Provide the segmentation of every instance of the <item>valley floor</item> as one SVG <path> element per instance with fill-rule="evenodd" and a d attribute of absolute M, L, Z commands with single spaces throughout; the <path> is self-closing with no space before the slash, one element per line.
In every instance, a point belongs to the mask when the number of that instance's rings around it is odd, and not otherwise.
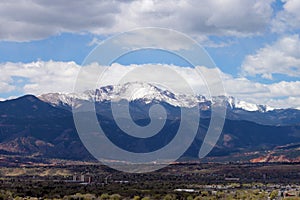
<path fill-rule="evenodd" d="M 125 173 L 116 171 L 102 165 L 94 163 L 86 163 L 66 162 L 66 163 L 43 165 L 2 166 L 0 169 L 0 199 L 91 199 L 202 199 L 299 199 L 300 181 L 300 163 L 274 163 L 270 164 L 264 163 L 177 163 L 155 172 L 140 174 Z"/>

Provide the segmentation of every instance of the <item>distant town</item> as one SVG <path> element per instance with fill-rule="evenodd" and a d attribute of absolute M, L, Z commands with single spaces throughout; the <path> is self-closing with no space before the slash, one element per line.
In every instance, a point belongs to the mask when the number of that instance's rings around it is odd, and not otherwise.
<path fill-rule="evenodd" d="M 0 169 L 1 179 L 0 178 L 1 195 L 2 199 L 102 199 L 213 199 L 273 199 L 277 200 L 286 199 L 300 199 L 300 174 L 298 171 L 300 164 L 296 163 L 204 163 L 182 163 L 178 162 L 156 172 L 137 174 L 120 172 L 99 164 L 94 163 L 68 164 L 48 166 L 39 166 L 29 165 L 20 167 L 16 166 L 12 167 L 7 166 Z"/>

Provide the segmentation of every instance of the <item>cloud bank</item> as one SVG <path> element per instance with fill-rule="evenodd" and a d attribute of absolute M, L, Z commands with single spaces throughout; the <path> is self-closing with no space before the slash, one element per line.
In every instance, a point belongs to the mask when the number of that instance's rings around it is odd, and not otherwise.
<path fill-rule="evenodd" d="M 74 78 L 77 74 L 80 67 L 74 62 L 60 62 L 48 61 L 50 62 L 36 61 L 38 62 L 26 63 L 8 63 L 0 64 L 0 69 L 1 73 L 0 80 L 0 94 L 14 91 L 19 92 L 22 94 L 40 94 L 50 92 L 69 92 L 73 90 Z"/>
<path fill-rule="evenodd" d="M 139 27 L 150 26 L 168 28 L 174 29 L 196 37 L 200 40 L 204 40 L 208 35 L 241 36 L 259 34 L 266 30 L 271 21 L 273 11 L 272 6 L 273 0 L 228 0 L 224 1 L 214 0 L 167 0 L 163 1 L 155 0 L 125 1 L 100 1 L 96 0 L 78 1 L 74 1 L 70 2 L 65 0 L 60 1 L 56 0 L 31 0 L 33 1 L 20 0 L 17 2 L 5 0 L 0 2 L 0 40 L 19 41 L 28 41 L 41 39 L 64 32 L 77 33 L 110 34 L 126 31 Z"/>
<path fill-rule="evenodd" d="M 65 93 L 72 92 L 80 66 L 73 62 L 37 61 L 39 62 L 25 63 L 10 63 L 0 64 L 1 75 L 0 80 L 0 93 L 4 94 L 11 91 L 19 91 L 20 94 L 25 94 L 29 93 L 37 95 L 52 92 L 63 92 Z M 251 81 L 246 78 L 236 78 L 231 75 L 220 72 L 227 95 L 233 96 L 239 99 L 258 104 L 266 104 L 276 108 L 300 107 L 300 81 L 282 81 L 277 83 L 265 84 Z M 200 94 L 206 91 L 204 81 L 196 75 L 195 69 L 182 67 L 171 65 L 163 65 L 164 67 L 168 67 L 174 70 L 180 75 Z M 115 63 L 106 71 L 102 84 L 105 85 L 115 84 L 119 78 L 123 76 L 131 70 L 140 66 L 138 65 L 133 65 L 125 66 Z M 99 66 L 94 64 L 89 67 L 106 68 L 105 66 Z M 147 74 L 141 72 L 140 76 L 147 76 Z M 144 67 L 151 66 L 154 64 L 145 64 Z M 162 82 L 163 82 L 165 76 L 161 76 Z M 211 70 L 204 67 L 204 70 Z M 19 81 L 23 79 L 27 81 Z M 2 100 L 4 96 L 0 97 Z"/>

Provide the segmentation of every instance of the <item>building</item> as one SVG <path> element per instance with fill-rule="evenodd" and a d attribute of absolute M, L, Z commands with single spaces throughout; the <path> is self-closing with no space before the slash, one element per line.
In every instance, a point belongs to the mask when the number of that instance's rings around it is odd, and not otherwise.
<path fill-rule="evenodd" d="M 73 178 L 71 182 L 86 183 L 91 183 L 92 181 L 92 177 L 90 175 L 78 174 L 80 175 L 76 174 L 72 176 L 74 177 Z"/>

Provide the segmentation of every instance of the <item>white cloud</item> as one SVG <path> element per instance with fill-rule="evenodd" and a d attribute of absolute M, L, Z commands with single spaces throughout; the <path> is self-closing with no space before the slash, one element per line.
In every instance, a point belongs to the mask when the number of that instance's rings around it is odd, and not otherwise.
<path fill-rule="evenodd" d="M 187 36 L 181 34 L 175 31 L 164 29 L 142 28 L 144 29 L 137 29 L 133 32 L 129 32 L 119 37 L 111 39 L 117 46 L 118 44 L 118 48 L 126 47 L 128 50 L 144 48 L 156 48 L 174 51 L 193 49 L 194 46 L 198 45 Z M 201 38 L 207 41 L 207 38 Z"/>
<path fill-rule="evenodd" d="M 9 92 L 14 90 L 15 88 L 16 87 L 5 82 L 2 82 L 1 80 L 0 85 L 0 92 Z"/>
<path fill-rule="evenodd" d="M 284 2 L 283 9 L 283 10 L 277 13 L 275 18 L 272 21 L 272 30 L 275 32 L 281 33 L 288 32 L 292 31 L 296 29 L 299 30 L 300 26 L 300 11 L 299 13 L 300 7 L 300 1 L 298 0 L 282 0 L 283 4 Z"/>
<path fill-rule="evenodd" d="M 0 64 L 1 75 L 0 84 L 0 93 L 10 92 L 14 90 L 19 90 L 24 93 L 41 94 L 47 92 L 67 92 L 73 90 L 74 78 L 78 74 L 79 66 L 72 62 L 57 62 L 51 61 L 47 62 L 39 61 L 38 62 L 26 63 L 10 63 Z M 27 78 L 25 79 L 29 80 L 22 85 L 18 82 L 14 81 L 13 77 Z"/>
<path fill-rule="evenodd" d="M 300 108 L 300 82 L 298 81 L 285 82 L 285 81 L 277 83 L 269 84 L 263 84 L 246 80 L 235 79 L 231 79 L 224 82 L 226 88 L 228 94 L 237 98 L 248 102 L 257 104 L 268 105 L 275 108 Z"/>
<path fill-rule="evenodd" d="M 161 1 L 144 0 L 140 1 L 133 1 L 132 3 L 123 5 L 121 14 L 116 17 L 117 24 L 116 28 L 121 27 L 128 28 L 134 28 L 138 26 L 155 26 L 171 28 L 193 35 L 205 35 L 209 34 L 216 35 L 237 35 L 239 36 L 264 32 L 271 19 L 272 11 L 271 4 L 271 0 L 264 1 L 252 0 L 225 0 L 227 1 L 209 0 L 200 1 L 194 0 L 190 0 L 186 1 L 182 0 L 177 1 L 171 0 Z"/>
<path fill-rule="evenodd" d="M 79 33 L 86 32 L 94 32 L 96 27 L 105 29 L 115 23 L 114 15 L 120 12 L 120 4 L 116 1 L 75 1 L 71 3 L 64 1 L 50 1 L 45 0 L 41 1 L 35 0 L 31 1 L 21 0 L 17 2 L 5 1 L 1 1 L 0 6 L 0 38 L 7 40 L 23 41 L 46 38 L 51 35 L 58 34 L 62 32 L 75 32 Z"/>
<path fill-rule="evenodd" d="M 30 93 L 37 95 L 50 92 L 72 92 L 80 66 L 72 62 L 56 62 L 52 61 L 46 62 L 39 61 L 31 63 L 10 63 L 0 64 L 1 75 L 0 84 L 7 84 L 0 88 L 0 97 L 8 91 L 19 90 L 15 93 L 22 94 Z M 251 81 L 246 78 L 235 78 L 228 74 L 203 67 L 199 67 L 204 74 L 220 73 L 222 78 L 225 90 L 228 95 L 233 96 L 239 99 L 258 104 L 266 104 L 276 108 L 281 107 L 285 108 L 290 107 L 300 107 L 300 81 L 283 81 L 271 84 L 264 84 Z M 84 77 L 85 81 L 95 83 L 92 79 L 100 77 L 100 73 L 106 70 L 100 82 L 101 86 L 119 83 L 119 79 L 131 71 L 142 66 L 136 65 L 125 66 L 118 64 L 114 64 L 110 67 L 100 66 L 94 63 L 87 67 L 89 73 Z M 186 80 L 191 87 L 198 93 L 207 95 L 207 89 L 205 84 L 205 80 L 201 78 L 195 69 L 170 65 L 164 65 L 144 64 L 145 70 L 139 71 L 131 77 L 148 79 L 152 78 L 146 68 L 156 67 L 169 68 L 175 71 Z M 176 80 L 164 73 L 160 73 L 157 70 L 151 74 L 155 74 L 157 80 L 161 80 L 161 84 L 165 81 L 170 81 L 170 85 L 180 88 L 180 84 Z M 19 82 L 13 79 L 15 76 L 28 79 L 27 81 Z"/>
<path fill-rule="evenodd" d="M 265 84 L 257 82 L 250 81 L 250 80 L 244 77 L 240 77 L 236 78 L 228 74 L 222 73 L 221 72 L 223 81 L 224 87 L 228 95 L 233 96 L 239 100 L 243 100 L 247 102 L 257 104 L 268 105 L 275 108 L 300 108 L 300 81 L 283 81 L 275 83 L 269 84 Z"/>
<path fill-rule="evenodd" d="M 79 83 L 77 91 L 81 91 L 93 88 L 97 88 L 101 86 L 121 84 L 125 82 L 150 82 L 161 86 L 167 88 L 171 91 L 176 91 L 183 94 L 186 82 L 196 93 L 209 95 L 207 89 L 205 85 L 205 81 L 201 77 L 201 76 L 197 71 L 192 68 L 182 67 L 172 65 L 160 64 L 147 64 L 139 65 L 133 64 L 128 66 L 124 66 L 117 63 L 113 63 L 111 67 L 104 66 L 100 66 L 95 64 L 89 65 L 83 68 L 83 75 L 78 79 Z M 206 71 L 205 74 L 209 74 Z"/>
<path fill-rule="evenodd" d="M 290 82 L 284 81 L 280 81 L 282 82 L 272 84 L 269 86 L 270 92 L 274 97 L 278 96 L 282 96 L 289 97 L 289 96 L 300 97 L 300 81 L 294 81 Z"/>
<path fill-rule="evenodd" d="M 293 108 L 300 109 L 300 97 L 285 97 L 287 98 L 279 99 L 271 99 L 265 103 L 271 105 L 275 105 L 279 108 L 291 108 L 291 107 Z"/>
<path fill-rule="evenodd" d="M 58 34 L 64 32 L 81 33 L 88 32 L 96 34 L 109 34 L 126 31 L 138 27 L 151 26 L 176 29 L 199 38 L 206 38 L 206 35 L 232 35 L 236 36 L 251 35 L 261 33 L 265 31 L 269 24 L 272 16 L 272 9 L 271 4 L 274 0 L 228 0 L 224 1 L 214 0 L 205 0 L 201 1 L 193 0 L 168 0 L 164 1 L 154 0 L 128 1 L 99 1 L 95 0 L 81 1 L 75 1 L 71 3 L 65 1 L 35 0 L 31 1 L 21 0 L 16 3 L 11 1 L 0 1 L 0 40 L 26 41 L 45 38 L 51 35 Z"/>
<path fill-rule="evenodd" d="M 98 45 L 103 41 L 95 37 L 86 45 L 91 46 Z"/>
<path fill-rule="evenodd" d="M 260 75 L 264 78 L 272 79 L 272 74 L 282 74 L 287 75 L 293 77 L 300 77 L 300 40 L 299 35 L 292 35 L 290 36 L 285 36 L 279 39 L 274 44 L 265 46 L 265 47 L 258 50 L 255 54 L 246 56 L 245 60 L 243 61 L 242 68 L 242 73 L 246 75 Z"/>

